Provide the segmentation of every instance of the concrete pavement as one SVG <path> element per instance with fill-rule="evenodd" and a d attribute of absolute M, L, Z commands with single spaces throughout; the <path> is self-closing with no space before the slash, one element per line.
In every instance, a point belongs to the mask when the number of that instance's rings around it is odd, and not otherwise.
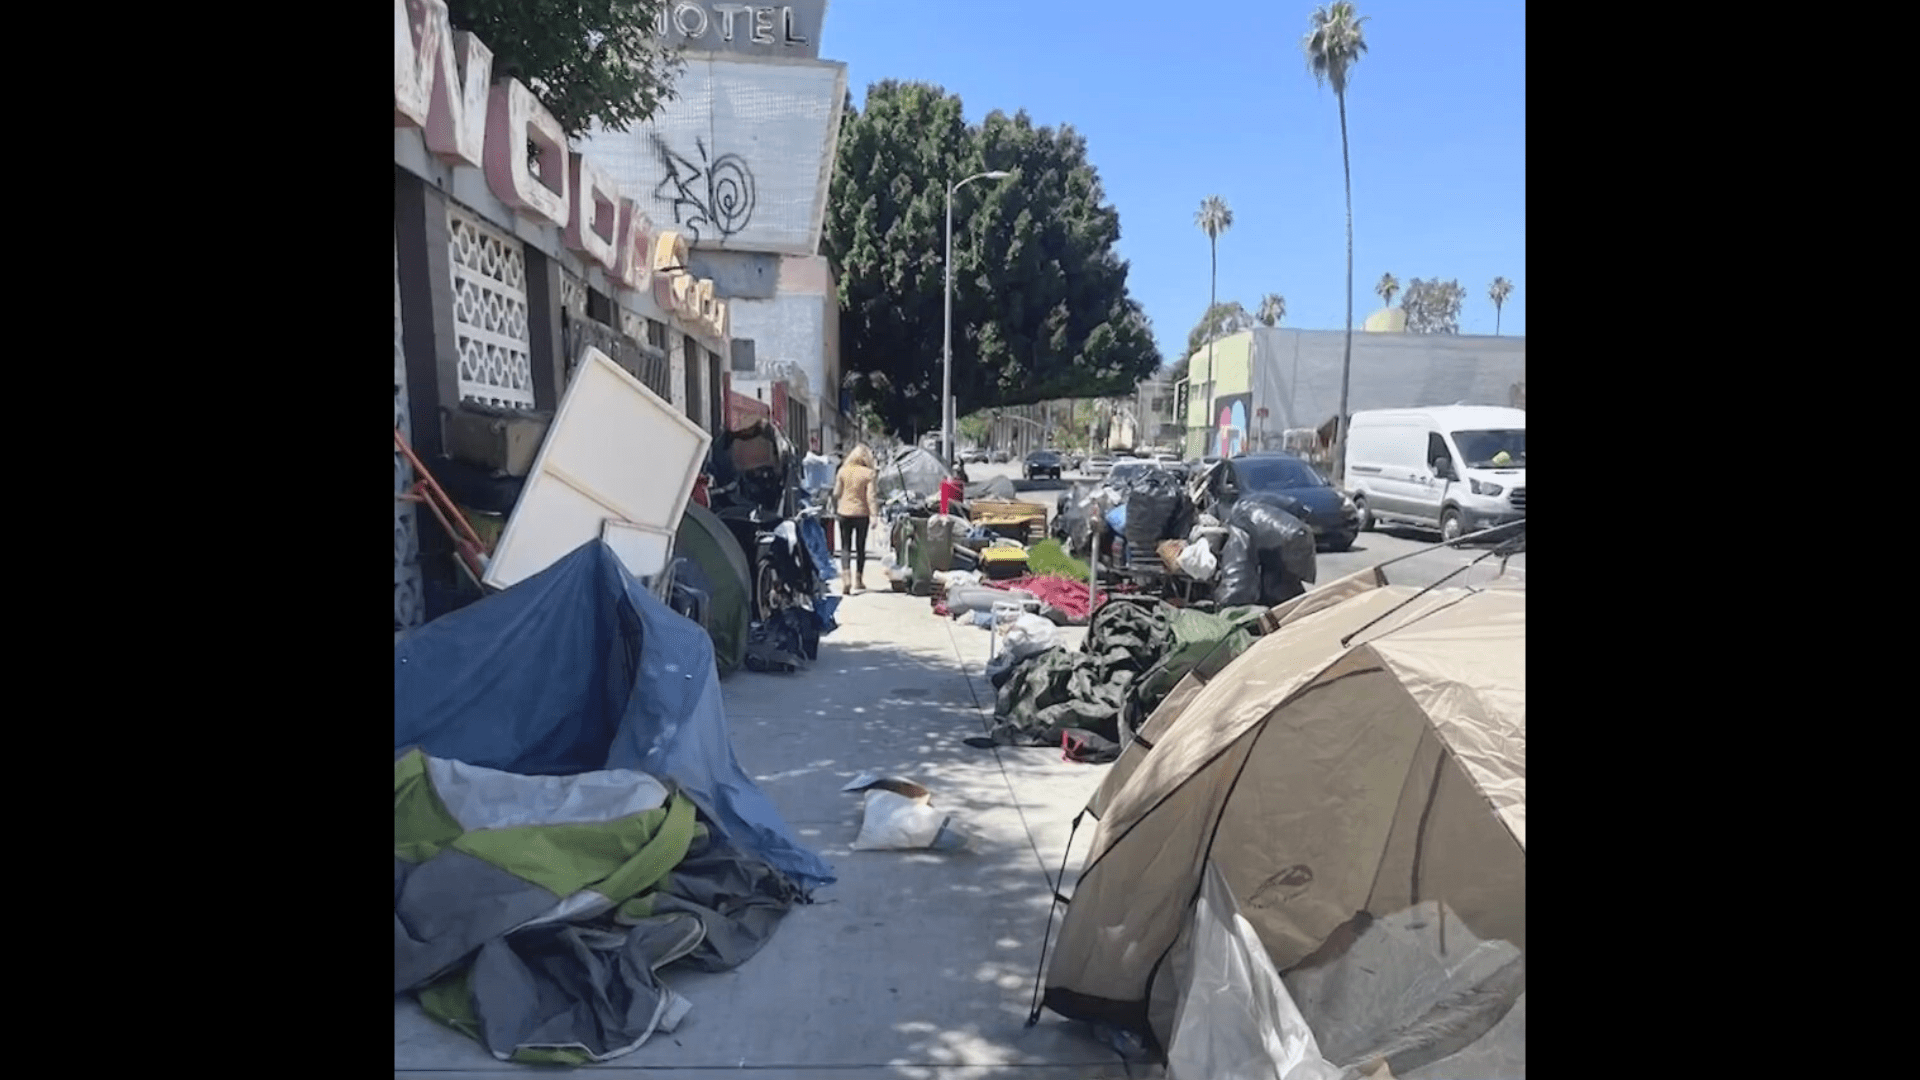
<path fill-rule="evenodd" d="M 1049 879 L 1059 870 L 1072 819 L 1098 785 L 1107 767 L 1065 764 L 1056 749 L 969 748 L 961 740 L 985 731 L 993 699 L 983 673 L 990 643 L 986 631 L 935 617 L 924 598 L 874 591 L 850 597 L 840 608 L 841 628 L 823 640 L 820 660 L 805 672 L 787 676 L 740 673 L 723 684 L 735 753 L 798 832 L 834 865 L 840 880 L 791 913 L 766 949 L 733 973 L 669 973 L 668 980 L 694 1004 L 679 1029 L 594 1072 L 659 1080 L 711 1080 L 727 1074 L 786 1080 L 1083 1080 L 1159 1075 L 1155 1067 L 1127 1064 L 1083 1027 L 1046 1013 L 1035 1028 L 1024 1027 L 1048 909 Z M 935 807 L 951 811 L 975 836 L 973 851 L 956 854 L 850 851 L 862 817 L 862 799 L 839 788 L 862 771 L 912 778 L 933 790 Z M 494 1061 L 480 1046 L 426 1019 L 410 1001 L 396 1004 L 396 1075 L 432 1074 L 440 1080 L 492 1078 L 526 1069 Z M 1071 876 L 1092 836 L 1089 820 L 1075 840 Z"/>

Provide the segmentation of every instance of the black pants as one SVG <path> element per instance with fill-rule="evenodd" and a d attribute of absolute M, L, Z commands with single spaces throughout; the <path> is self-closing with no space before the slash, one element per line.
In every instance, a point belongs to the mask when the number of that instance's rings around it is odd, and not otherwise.
<path fill-rule="evenodd" d="M 842 534 L 842 566 L 846 565 L 850 552 L 856 560 L 856 573 L 863 576 L 867 541 L 870 523 L 870 517 L 840 517 L 838 526 Z"/>

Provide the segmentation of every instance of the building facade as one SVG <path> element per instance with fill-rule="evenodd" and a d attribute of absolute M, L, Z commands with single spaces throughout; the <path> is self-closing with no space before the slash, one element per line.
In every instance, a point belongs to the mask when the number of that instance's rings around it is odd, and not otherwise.
<path fill-rule="evenodd" d="M 490 463 L 460 458 L 448 434 L 472 417 L 550 419 L 585 348 L 594 346 L 710 432 L 722 430 L 727 416 L 727 365 L 732 353 L 728 306 L 711 281 L 690 272 L 687 232 L 656 220 L 592 155 L 567 142 L 557 122 L 518 79 L 492 79 L 491 51 L 470 35 L 452 33 L 444 0 L 394 0 L 395 429 L 455 499 L 485 513 L 505 514 L 518 487 L 486 472 Z M 452 541 L 432 518 L 401 498 L 416 478 L 395 447 L 395 630 L 415 626 L 471 599 L 452 556 Z"/>
<path fill-rule="evenodd" d="M 1197 456 L 1282 448 L 1287 430 L 1319 429 L 1338 415 L 1345 332 L 1261 327 L 1231 335 L 1214 342 L 1211 369 L 1205 347 L 1191 357 L 1183 415 L 1187 455 Z M 1459 404 L 1510 405 L 1524 401 L 1525 337 L 1507 336 L 1382 333 L 1357 333 L 1353 337 L 1349 411 Z"/>
<path fill-rule="evenodd" d="M 593 130 L 582 142 L 627 190 L 639 193 L 650 217 L 689 236 L 689 269 L 729 301 L 733 343 L 727 369 L 736 383 L 786 382 L 793 421 L 776 409 L 775 420 L 798 445 L 831 451 L 848 436 L 853 420 L 843 412 L 835 274 L 819 247 L 847 88 L 845 64 L 818 58 L 827 0 L 805 0 L 764 7 L 677 0 L 665 9 L 659 29 L 669 43 L 685 48 L 686 67 L 675 83 L 675 96 L 655 117 L 622 133 Z"/>

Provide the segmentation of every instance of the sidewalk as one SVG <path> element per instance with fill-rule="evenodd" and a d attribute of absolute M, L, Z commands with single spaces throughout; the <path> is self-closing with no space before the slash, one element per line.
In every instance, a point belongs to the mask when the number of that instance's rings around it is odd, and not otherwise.
<path fill-rule="evenodd" d="M 1065 764 L 1056 749 L 969 748 L 961 740 L 984 732 L 993 693 L 982 673 L 990 645 L 986 631 L 933 616 L 925 598 L 873 591 L 847 599 L 815 665 L 796 675 L 739 674 L 723 683 L 735 753 L 795 829 L 834 865 L 839 881 L 790 914 L 765 950 L 735 972 L 667 976 L 694 1007 L 680 1027 L 594 1073 L 656 1080 L 716 1080 L 724 1075 L 786 1080 L 1088 1080 L 1158 1075 L 1160 1070 L 1128 1065 L 1080 1026 L 1046 1013 L 1034 1028 L 1024 1028 L 1047 915 L 1050 876 L 1058 872 L 1072 819 L 1103 778 L 1106 767 Z M 932 789 L 936 806 L 953 813 L 976 837 L 972 853 L 851 852 L 862 814 L 862 798 L 839 789 L 863 770 L 911 778 Z M 408 1001 L 396 1006 L 396 1073 L 457 1080 L 535 1071 L 495 1061 L 480 1046 L 431 1022 Z M 1070 882 L 1092 837 L 1088 819 L 1075 840 Z"/>

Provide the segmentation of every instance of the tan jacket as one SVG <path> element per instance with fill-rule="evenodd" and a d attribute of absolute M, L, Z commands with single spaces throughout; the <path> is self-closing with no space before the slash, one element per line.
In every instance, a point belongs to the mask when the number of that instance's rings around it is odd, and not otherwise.
<path fill-rule="evenodd" d="M 843 464 L 836 477 L 833 492 L 837 514 L 841 517 L 877 517 L 880 505 L 877 489 L 877 473 L 875 469 L 857 460 L 850 460 Z"/>

